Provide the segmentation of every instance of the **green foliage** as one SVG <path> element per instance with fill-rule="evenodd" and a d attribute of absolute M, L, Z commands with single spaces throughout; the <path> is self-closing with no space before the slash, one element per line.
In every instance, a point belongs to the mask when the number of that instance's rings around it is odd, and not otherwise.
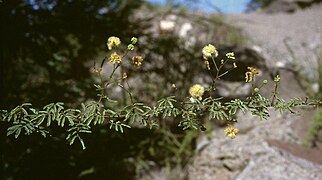
<path fill-rule="evenodd" d="M 147 163 L 147 159 L 153 160 L 159 166 L 181 166 L 185 164 L 193 154 L 194 150 L 194 146 L 193 145 L 199 133 L 193 130 L 187 130 L 184 135 L 176 134 L 166 127 L 158 129 L 152 130 L 152 134 L 148 137 L 140 142 L 140 143 L 132 147 L 137 149 L 137 155 L 133 155 L 134 159 L 128 159 L 128 163 L 129 162 L 134 165 L 136 169 L 136 173 L 139 173 L 150 168 L 152 166 Z"/>
<path fill-rule="evenodd" d="M 273 106 L 276 110 L 283 111 L 288 111 L 293 112 L 292 107 L 308 105 L 321 105 L 321 100 L 312 100 L 296 98 L 287 102 L 282 99 L 278 98 L 274 105 L 268 99 L 258 94 L 248 98 L 245 102 L 239 99 L 232 100 L 223 104 L 219 101 L 210 97 L 202 100 L 191 103 L 189 100 L 182 102 L 180 106 L 173 104 L 177 101 L 174 96 L 169 96 L 158 101 L 157 107 L 150 107 L 141 103 L 135 103 L 126 106 L 119 111 L 110 109 L 104 109 L 101 105 L 96 102 L 92 102 L 87 104 L 81 104 L 81 109 L 65 109 L 62 102 L 48 104 L 41 111 L 31 108 L 31 103 L 25 103 L 16 107 L 9 112 L 3 110 L 1 114 L 2 120 L 14 123 L 8 130 L 7 135 L 15 134 L 16 139 L 22 131 L 27 135 L 29 135 L 35 132 L 40 133 L 45 137 L 48 132 L 45 127 L 49 127 L 54 123 L 63 128 L 67 122 L 68 127 L 66 139 L 71 146 L 74 142 L 77 138 L 85 150 L 85 144 L 81 137 L 81 133 L 91 133 L 91 126 L 99 125 L 106 123 L 110 124 L 110 128 L 123 133 L 123 128 L 131 128 L 130 124 L 137 124 L 151 128 L 156 125 L 156 120 L 152 121 L 151 119 L 163 119 L 169 117 L 175 118 L 177 116 L 183 117 L 179 124 L 184 130 L 190 128 L 197 129 L 203 127 L 198 117 L 202 114 L 207 115 L 210 119 L 232 120 L 238 110 L 245 112 L 250 109 L 252 114 L 258 116 L 262 119 L 266 119 L 269 117 L 268 108 Z"/>
<path fill-rule="evenodd" d="M 214 119 L 223 120 L 230 119 L 227 114 L 225 110 L 220 101 L 212 101 L 212 98 L 208 98 L 204 100 L 204 105 L 209 106 L 209 113 L 208 120 L 210 120 Z M 227 103 L 226 103 L 229 107 L 231 105 Z"/>
<path fill-rule="evenodd" d="M 315 146 L 317 141 L 321 141 L 321 137 L 322 123 L 322 108 L 319 108 L 314 115 L 312 124 L 309 130 L 306 138 L 307 144 L 314 147 Z"/>

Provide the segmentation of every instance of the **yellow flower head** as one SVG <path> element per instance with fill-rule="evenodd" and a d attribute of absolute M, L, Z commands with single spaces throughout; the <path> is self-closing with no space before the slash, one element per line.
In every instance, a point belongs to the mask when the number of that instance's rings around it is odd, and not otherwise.
<path fill-rule="evenodd" d="M 228 52 L 230 53 L 226 53 L 226 57 L 230 59 L 235 59 L 234 52 Z"/>
<path fill-rule="evenodd" d="M 119 46 L 121 42 L 119 38 L 114 36 L 112 36 L 108 38 L 107 42 L 107 46 L 109 50 L 113 49 L 115 47 Z"/>
<path fill-rule="evenodd" d="M 259 71 L 254 67 L 248 67 L 249 71 L 253 74 L 259 74 Z"/>
<path fill-rule="evenodd" d="M 122 59 L 116 52 L 114 52 L 110 55 L 109 60 L 110 62 L 114 64 L 118 64 L 121 63 Z"/>
<path fill-rule="evenodd" d="M 259 72 L 256 68 L 252 67 L 248 67 L 249 71 L 245 73 L 245 76 L 246 82 L 252 82 L 254 79 L 255 75 L 259 74 Z"/>
<path fill-rule="evenodd" d="M 226 135 L 227 136 L 231 138 L 232 139 L 236 137 L 236 136 L 239 132 L 239 130 L 238 129 L 233 127 L 229 125 L 229 127 L 228 125 L 224 131 Z"/>
<path fill-rule="evenodd" d="M 213 57 L 217 57 L 218 55 L 218 50 L 217 52 L 216 47 L 211 44 L 206 45 L 204 48 L 203 46 L 202 52 L 204 59 L 207 59 Z"/>
<path fill-rule="evenodd" d="M 139 66 L 141 65 L 143 60 L 145 60 L 140 56 L 136 56 L 132 57 L 132 58 L 134 65 Z"/>
<path fill-rule="evenodd" d="M 197 98 L 199 98 L 200 99 L 204 93 L 205 90 L 204 87 L 200 86 L 202 85 L 196 84 L 194 85 L 190 88 L 189 93 L 192 97 Z"/>

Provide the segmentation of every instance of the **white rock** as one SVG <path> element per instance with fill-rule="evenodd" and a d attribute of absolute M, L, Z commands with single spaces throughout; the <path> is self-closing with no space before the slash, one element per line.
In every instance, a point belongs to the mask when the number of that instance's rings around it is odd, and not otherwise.
<path fill-rule="evenodd" d="M 320 89 L 319 84 L 320 83 L 313 83 L 311 87 L 311 88 L 314 93 L 318 93 L 319 91 L 319 87 Z"/>
<path fill-rule="evenodd" d="M 187 37 L 188 32 L 192 30 L 192 26 L 191 23 L 186 22 L 186 23 L 183 24 L 180 29 L 178 34 L 179 34 L 180 37 L 185 38 Z"/>
<path fill-rule="evenodd" d="M 168 32 L 174 31 L 175 27 L 175 23 L 176 25 L 175 21 L 167 20 L 161 20 L 160 23 L 160 27 L 161 31 L 165 31 Z"/>
<path fill-rule="evenodd" d="M 254 44 L 251 48 L 258 53 L 262 53 L 262 48 L 259 46 L 255 45 Z"/>

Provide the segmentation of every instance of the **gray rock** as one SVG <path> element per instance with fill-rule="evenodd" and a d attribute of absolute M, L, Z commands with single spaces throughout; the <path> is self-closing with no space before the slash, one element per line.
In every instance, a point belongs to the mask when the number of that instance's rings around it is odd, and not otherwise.
<path fill-rule="evenodd" d="M 251 84 L 243 82 L 235 82 L 219 81 L 218 84 L 217 89 L 219 96 L 224 97 L 232 98 L 239 97 L 244 97 L 250 94 L 251 92 Z"/>
<path fill-rule="evenodd" d="M 312 6 L 314 4 L 319 2 L 319 0 L 274 0 L 265 8 L 264 8 L 263 12 L 270 13 L 285 13 L 294 12 L 300 9 L 301 9 Z"/>
<path fill-rule="evenodd" d="M 278 1 L 273 1 L 268 7 L 264 9 L 264 12 L 269 13 L 286 12 L 293 12 L 300 8 L 299 7 L 296 3 L 293 2 L 277 0 Z"/>
<path fill-rule="evenodd" d="M 288 154 L 284 154 L 277 150 L 266 154 L 262 156 L 252 158 L 249 162 L 248 166 L 234 179 L 239 180 L 258 179 L 265 180 L 275 179 L 282 180 L 287 180 L 291 179 L 295 180 L 314 179 L 322 179 L 322 171 L 321 166 L 317 166 L 307 162 L 304 162 L 295 157 Z"/>
<path fill-rule="evenodd" d="M 261 50 L 261 54 L 264 58 L 269 69 L 280 69 L 281 67 L 297 73 L 296 79 L 300 81 L 306 81 L 308 85 L 304 88 L 311 89 L 310 83 L 311 84 L 318 82 L 318 64 L 320 60 L 321 38 L 321 24 L 320 22 L 322 18 L 322 3 L 307 9 L 290 14 L 281 13 L 275 14 L 253 13 L 237 15 L 230 15 L 226 16 L 226 20 L 230 23 L 241 28 L 250 39 L 248 43 L 250 47 L 254 46 Z"/>
<path fill-rule="evenodd" d="M 322 166 L 303 160 L 289 154 L 280 152 L 279 150 L 269 146 L 265 139 L 278 139 L 286 142 L 299 143 L 299 139 L 293 131 L 290 125 L 293 121 L 299 120 L 299 116 L 287 114 L 281 114 L 271 111 L 271 118 L 265 121 L 260 120 L 249 113 L 244 114 L 240 112 L 237 116 L 238 122 L 235 126 L 240 129 L 240 133 L 235 139 L 231 140 L 224 136 L 223 129 L 215 130 L 212 134 L 213 138 L 209 139 L 201 138 L 202 147 L 199 145 L 198 153 L 189 167 L 189 178 L 194 180 L 221 179 L 288 179 L 293 176 L 296 179 L 313 179 L 317 177 L 322 178 Z"/>

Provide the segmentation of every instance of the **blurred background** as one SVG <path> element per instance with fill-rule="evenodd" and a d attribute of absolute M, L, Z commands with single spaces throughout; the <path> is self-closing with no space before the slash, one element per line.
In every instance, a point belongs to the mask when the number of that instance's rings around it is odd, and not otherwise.
<path fill-rule="evenodd" d="M 202 47 L 209 43 L 215 44 L 220 53 L 219 60 L 228 52 L 234 51 L 237 58 L 238 69 L 220 81 L 215 96 L 224 97 L 223 101 L 239 98 L 244 98 L 251 93 L 251 87 L 244 84 L 244 74 L 249 66 L 254 66 L 262 71 L 257 83 L 261 83 L 264 78 L 270 80 L 277 74 L 282 75 L 281 97 L 288 99 L 292 97 L 308 97 L 321 98 L 322 71 L 321 64 L 321 31 L 322 7 L 319 0 L 132 0 L 68 0 L 64 1 L 52 0 L 1 0 L 0 5 L 1 22 L 0 59 L 0 83 L 1 87 L 0 108 L 9 110 L 22 103 L 29 102 L 39 109 L 50 102 L 64 102 L 66 107 L 77 108 L 81 103 L 97 99 L 94 83 L 99 81 L 93 72 L 94 63 L 99 64 L 108 53 L 106 43 L 108 36 L 119 36 L 125 48 L 132 37 L 139 37 L 138 48 L 132 53 L 144 56 L 144 62 L 140 69 L 125 65 L 122 70 L 127 72 L 135 100 L 152 105 L 159 99 L 173 94 L 179 99 L 187 96 L 189 87 L 196 82 L 207 87 L 211 82 L 211 78 L 205 70 L 201 52 Z M 49 127 L 51 136 L 45 139 L 37 134 L 16 138 L 6 136 L 6 129 L 11 125 L 0 121 L 1 135 L 1 179 L 192 179 L 210 179 L 219 175 L 224 178 L 251 177 L 242 170 L 248 165 L 241 165 L 243 161 L 251 161 L 253 156 L 232 157 L 236 167 L 225 161 L 224 155 L 210 158 L 206 147 L 218 148 L 218 139 L 224 139 L 219 133 L 225 123 L 217 121 L 205 123 L 207 130 L 203 132 L 189 130 L 183 131 L 176 126 L 181 119 L 165 119 L 157 129 L 151 130 L 138 127 L 126 130 L 124 134 L 110 131 L 108 126 L 94 127 L 93 133 L 84 138 L 88 148 L 84 152 L 78 143 L 70 147 L 65 140 L 67 128 Z M 254 123 L 245 121 L 240 126 L 245 138 L 256 135 L 258 140 L 271 139 L 268 143 L 285 151 L 294 144 L 304 148 L 301 152 L 289 152 L 315 164 L 308 173 L 320 175 L 318 171 L 322 162 L 317 158 L 322 147 L 321 121 L 321 110 L 308 108 L 309 112 L 299 117 L 271 115 L 277 121 Z M 120 107 L 130 101 L 116 86 L 108 90 L 111 97 L 121 99 Z M 206 171 L 200 163 L 210 159 L 221 163 L 214 165 L 210 164 Z M 256 133 L 256 128 L 264 126 L 272 135 Z M 238 143 L 221 152 L 226 152 L 235 146 L 246 146 L 241 139 Z M 279 133 L 284 128 L 292 129 L 287 135 Z M 267 88 L 262 95 L 270 96 L 271 89 Z M 292 119 L 293 124 L 287 124 L 282 119 Z M 297 170 L 296 164 L 288 168 L 293 172 Z M 246 115 L 235 118 L 240 119 L 252 119 Z M 303 157 L 303 154 L 314 154 L 314 157 Z M 111 70 L 111 66 L 106 65 L 104 72 Z M 176 89 L 172 89 L 172 84 L 176 84 Z M 287 157 L 274 157 L 280 160 Z"/>

